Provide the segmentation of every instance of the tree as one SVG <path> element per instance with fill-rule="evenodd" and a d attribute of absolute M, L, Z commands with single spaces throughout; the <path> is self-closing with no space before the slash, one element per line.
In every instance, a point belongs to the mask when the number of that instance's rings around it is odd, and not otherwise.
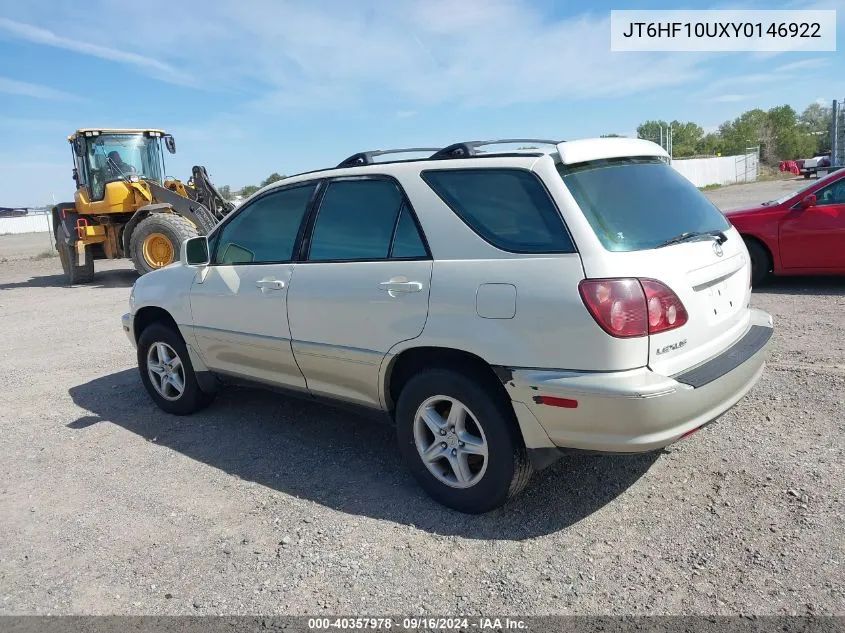
<path fill-rule="evenodd" d="M 672 156 L 678 158 L 692 156 L 699 153 L 699 144 L 704 134 L 703 129 L 695 123 L 675 120 L 670 123 L 662 120 L 649 120 L 637 127 L 637 138 L 649 140 L 668 148 L 670 129 L 671 127 L 671 142 Z"/>
<path fill-rule="evenodd" d="M 239 192 L 239 195 L 244 198 L 248 197 L 259 190 L 261 187 L 254 185 L 248 185 L 241 188 Z"/>
<path fill-rule="evenodd" d="M 217 188 L 222 197 L 226 200 L 231 200 L 233 197 L 230 185 L 224 185 Z"/>
<path fill-rule="evenodd" d="M 714 155 L 719 155 L 724 154 L 724 150 L 725 142 L 721 135 L 717 133 L 710 133 L 702 137 L 697 144 L 697 154 Z"/>
<path fill-rule="evenodd" d="M 260 186 L 263 187 L 277 181 L 281 180 L 286 177 L 275 172 L 269 176 L 262 181 Z"/>
<path fill-rule="evenodd" d="M 744 153 L 751 147 L 760 146 L 761 160 L 775 166 L 780 160 L 804 158 L 829 149 L 832 124 L 831 109 L 814 102 L 799 116 L 790 105 L 777 106 L 766 111 L 758 108 L 746 111 L 731 121 L 724 122 L 715 133 L 705 134 L 700 126 L 692 122 L 649 120 L 637 127 L 637 137 L 667 145 L 668 132 L 671 127 L 672 149 L 673 157 L 680 158 L 701 154 L 735 155 Z"/>
<path fill-rule="evenodd" d="M 799 126 L 795 110 L 787 105 L 775 107 L 767 111 L 756 109 L 745 112 L 733 121 L 724 123 L 720 128 L 720 133 L 723 139 L 726 153 L 735 154 L 743 153 L 750 145 L 760 145 L 762 161 L 772 165 L 777 164 L 780 160 L 801 158 L 813 153 L 817 142 L 814 137 Z"/>
<path fill-rule="evenodd" d="M 818 103 L 811 103 L 803 112 L 799 118 L 799 123 L 803 124 L 810 132 L 829 132 L 832 121 L 832 111 L 830 107 L 824 106 Z"/>
<path fill-rule="evenodd" d="M 817 141 L 811 134 L 799 127 L 797 114 L 792 107 L 785 105 L 770 109 L 767 114 L 774 136 L 776 159 L 790 159 L 803 157 L 814 152 L 817 147 Z"/>
<path fill-rule="evenodd" d="M 675 120 L 670 123 L 671 133 L 671 146 L 673 157 L 680 158 L 693 156 L 699 153 L 699 144 L 704 135 L 704 131 L 702 127 L 692 122 L 682 122 Z"/>
<path fill-rule="evenodd" d="M 771 157 L 766 153 L 773 154 L 773 136 L 766 112 L 761 109 L 754 109 L 745 112 L 733 121 L 729 121 L 722 124 L 719 129 L 719 133 L 723 141 L 724 154 L 743 154 L 749 146 L 760 145 L 762 156 L 770 163 Z"/>
<path fill-rule="evenodd" d="M 662 139 L 664 142 L 668 127 L 668 123 L 664 121 L 649 120 L 637 127 L 637 137 L 641 139 L 649 140 L 654 142 L 660 144 Z M 662 138 L 661 137 L 661 127 L 662 129 Z"/>
<path fill-rule="evenodd" d="M 798 124 L 801 130 L 814 137 L 816 141 L 815 153 L 818 153 L 830 150 L 833 117 L 832 114 L 832 108 L 815 103 L 809 105 L 799 117 Z"/>
<path fill-rule="evenodd" d="M 794 109 L 787 105 L 772 108 L 766 113 L 767 127 L 771 137 L 765 156 L 767 162 L 774 164 L 780 159 L 791 159 L 800 157 L 796 150 L 799 143 L 796 129 L 797 117 Z"/>
<path fill-rule="evenodd" d="M 606 134 L 600 135 L 600 138 L 627 138 L 623 135 L 622 135 L 614 133 L 609 133 L 611 134 Z"/>

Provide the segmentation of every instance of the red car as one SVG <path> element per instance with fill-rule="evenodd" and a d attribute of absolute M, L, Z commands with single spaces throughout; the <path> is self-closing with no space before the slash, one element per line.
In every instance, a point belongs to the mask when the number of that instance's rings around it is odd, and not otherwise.
<path fill-rule="evenodd" d="M 776 200 L 765 202 L 753 208 L 728 210 L 723 212 L 744 238 L 751 258 L 752 268 L 752 285 L 757 285 L 771 273 L 778 275 L 845 275 L 845 169 L 840 169 Z"/>

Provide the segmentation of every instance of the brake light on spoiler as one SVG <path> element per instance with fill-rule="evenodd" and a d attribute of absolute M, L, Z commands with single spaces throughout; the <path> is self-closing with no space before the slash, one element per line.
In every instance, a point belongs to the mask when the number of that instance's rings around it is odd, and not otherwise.
<path fill-rule="evenodd" d="M 688 319 L 688 314 L 683 304 L 674 292 L 663 283 L 650 279 L 628 278 L 613 278 L 611 279 L 584 279 L 579 284 L 579 292 L 586 307 L 598 324 L 607 333 L 618 338 L 628 338 L 645 336 L 675 329 L 685 324 Z"/>

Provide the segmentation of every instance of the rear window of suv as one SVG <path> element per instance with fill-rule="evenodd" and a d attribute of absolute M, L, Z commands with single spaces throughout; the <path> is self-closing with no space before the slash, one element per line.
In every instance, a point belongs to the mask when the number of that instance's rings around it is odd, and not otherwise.
<path fill-rule="evenodd" d="M 594 161 L 570 165 L 557 165 L 560 175 L 604 247 L 610 251 L 622 252 L 652 249 L 673 238 L 687 232 L 709 232 L 726 230 L 731 226 L 721 211 L 688 180 L 660 158 L 625 158 Z"/>
<path fill-rule="evenodd" d="M 477 168 L 479 169 L 427 170 L 421 173 L 423 179 L 438 195 L 473 231 L 495 247 L 506 251 L 520 253 L 571 253 L 575 250 L 558 210 L 536 175 L 526 170 L 502 168 Z"/>

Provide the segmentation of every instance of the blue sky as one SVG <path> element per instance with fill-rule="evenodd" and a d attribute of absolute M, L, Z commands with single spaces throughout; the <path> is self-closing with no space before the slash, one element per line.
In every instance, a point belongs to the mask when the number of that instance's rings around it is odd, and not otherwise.
<path fill-rule="evenodd" d="M 72 198 L 68 134 L 79 126 L 164 127 L 176 137 L 178 152 L 168 160 L 168 174 L 186 179 L 193 164 L 205 164 L 215 184 L 237 187 L 258 182 L 274 170 L 286 174 L 332 165 L 358 150 L 400 146 L 440 146 L 461 140 L 507 136 L 573 138 L 610 133 L 630 134 L 645 119 L 692 120 L 709 129 L 749 108 L 790 104 L 800 110 L 812 101 L 845 98 L 842 36 L 838 36 L 837 53 L 711 53 L 613 53 L 609 45 L 610 9 L 723 8 L 837 8 L 840 34 L 845 16 L 844 0 L 760 3 L 755 0 L 713 4 L 654 2 L 579 3 L 548 0 L 364 0 L 354 1 L 210 0 L 200 3 L 145 0 L 140 11 L 125 3 L 94 0 L 0 0 L 0 205 L 40 205 Z"/>

